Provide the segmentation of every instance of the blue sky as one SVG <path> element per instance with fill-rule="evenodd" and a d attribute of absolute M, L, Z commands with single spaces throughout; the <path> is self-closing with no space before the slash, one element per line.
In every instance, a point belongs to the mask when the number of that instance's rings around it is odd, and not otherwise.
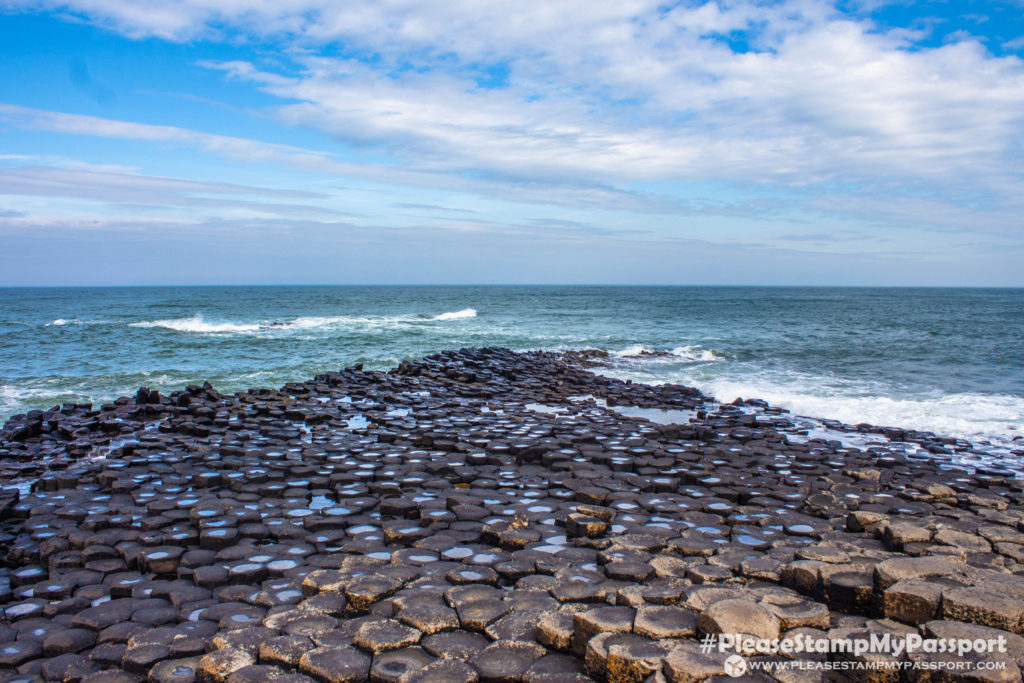
<path fill-rule="evenodd" d="M 289 0 L 0 1 L 0 286 L 246 283 L 576 283 L 927 285 L 1024 286 L 1024 0 L 985 2 L 679 2 L 564 0 L 540 3 Z"/>

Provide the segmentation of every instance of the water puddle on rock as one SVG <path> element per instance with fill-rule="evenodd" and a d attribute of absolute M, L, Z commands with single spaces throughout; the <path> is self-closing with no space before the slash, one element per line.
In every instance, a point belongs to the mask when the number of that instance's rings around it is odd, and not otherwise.
<path fill-rule="evenodd" d="M 308 508 L 312 510 L 322 510 L 336 505 L 337 503 L 326 496 L 322 495 L 316 495 L 311 498 Z"/>
<path fill-rule="evenodd" d="M 599 406 L 615 412 L 625 417 L 642 418 L 657 424 L 688 424 L 696 415 L 696 410 L 663 409 L 655 408 L 646 408 L 631 406 L 608 406 L 606 400 L 602 398 L 597 398 L 590 394 L 567 397 L 570 402 L 579 403 L 591 400 Z"/>
<path fill-rule="evenodd" d="M 356 430 L 365 429 L 369 424 L 369 420 L 362 413 L 346 419 L 347 426 L 351 430 Z"/>
<path fill-rule="evenodd" d="M 625 406 L 613 406 L 608 409 L 626 417 L 641 418 L 657 424 L 688 424 L 691 418 L 695 417 L 697 411 L 689 410 L 674 410 L 651 408 L 645 408 Z"/>
<path fill-rule="evenodd" d="M 568 409 L 564 407 L 552 406 L 539 403 L 529 403 L 524 405 L 524 408 L 536 412 L 547 414 L 558 414 L 566 412 Z"/>

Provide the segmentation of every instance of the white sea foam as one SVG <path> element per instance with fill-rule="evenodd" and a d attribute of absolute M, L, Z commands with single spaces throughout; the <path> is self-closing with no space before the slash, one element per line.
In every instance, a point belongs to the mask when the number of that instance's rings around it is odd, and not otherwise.
<path fill-rule="evenodd" d="M 458 311 L 441 313 L 441 314 L 429 318 L 430 320 L 445 321 L 468 319 L 477 317 L 477 311 L 471 308 L 467 308 Z"/>
<path fill-rule="evenodd" d="M 677 347 L 670 352 L 674 356 L 688 361 L 699 362 L 710 362 L 724 360 L 722 356 L 709 349 L 705 349 L 699 346 L 691 345 L 687 346 Z"/>
<path fill-rule="evenodd" d="M 650 349 L 639 344 L 634 344 L 623 349 L 610 352 L 610 355 L 621 358 L 632 358 L 639 357 L 646 352 L 650 352 Z"/>
<path fill-rule="evenodd" d="M 804 375 L 780 375 L 776 372 L 758 372 L 749 368 L 725 368 L 718 364 L 693 365 L 691 369 L 660 371 L 656 363 L 648 363 L 642 368 L 613 368 L 605 371 L 608 375 L 656 384 L 667 381 L 693 386 L 724 403 L 740 398 L 760 398 L 774 406 L 787 409 L 796 415 L 835 420 L 851 425 L 861 423 L 932 432 L 938 435 L 966 439 L 978 445 L 987 442 L 1002 448 L 1024 449 L 1024 397 L 998 394 L 957 393 L 913 395 L 895 388 L 864 382 L 842 382 L 835 378 Z"/>
<path fill-rule="evenodd" d="M 11 414 L 25 400 L 33 397 L 29 392 L 20 387 L 5 384 L 0 386 L 0 414 L 5 415 Z"/>
<path fill-rule="evenodd" d="M 129 327 L 146 328 L 163 328 L 185 333 L 208 334 L 263 334 L 284 331 L 307 331 L 348 327 L 373 328 L 419 324 L 431 322 L 447 322 L 474 318 L 478 315 L 476 310 L 469 308 L 461 310 L 441 313 L 437 315 L 355 316 L 302 316 L 286 321 L 232 322 L 210 322 L 198 314 L 188 318 L 180 318 L 129 323 Z"/>
<path fill-rule="evenodd" d="M 81 326 L 101 325 L 110 324 L 117 321 L 105 320 L 90 320 L 68 319 L 58 318 L 43 325 L 45 327 Z"/>
<path fill-rule="evenodd" d="M 309 330 L 357 325 L 370 325 L 388 323 L 390 319 L 382 317 L 338 316 L 302 316 L 294 319 L 279 326 L 287 329 L 304 330 Z"/>
<path fill-rule="evenodd" d="M 291 331 L 305 331 L 326 330 L 342 328 L 359 328 L 370 329 L 410 324 L 417 322 L 422 322 L 427 318 L 408 315 L 402 316 L 303 316 L 287 321 L 264 322 L 260 324 L 260 332 Z"/>
<path fill-rule="evenodd" d="M 724 359 L 713 351 L 696 345 L 681 346 L 665 352 L 638 344 L 634 344 L 620 350 L 610 352 L 611 356 L 622 358 L 643 358 L 649 361 L 653 361 L 665 359 L 670 360 L 680 360 L 692 362 L 710 362 Z"/>
<path fill-rule="evenodd" d="M 434 316 L 423 315 L 367 316 L 309 316 L 299 317 L 284 324 L 275 326 L 291 329 L 308 330 L 312 329 L 351 326 L 365 326 L 369 327 L 380 326 L 416 324 L 433 321 L 451 321 L 475 318 L 477 314 L 476 309 L 469 308 L 458 311 L 446 312 Z"/>
<path fill-rule="evenodd" d="M 261 325 L 254 323 L 233 323 L 227 322 L 217 323 L 207 322 L 199 314 L 189 318 L 183 318 L 130 323 L 128 326 L 142 328 L 163 328 L 185 333 L 228 334 L 251 334 L 259 331 Z"/>
<path fill-rule="evenodd" d="M 9 384 L 0 385 L 0 416 L 5 416 L 0 420 L 1 424 L 8 416 L 28 410 L 27 404 L 38 403 L 45 404 L 41 407 L 48 407 L 60 402 L 60 396 L 66 396 L 67 392 L 62 390 L 56 380 L 43 378 L 43 379 L 13 385 Z"/>
<path fill-rule="evenodd" d="M 995 443 L 1010 445 L 1014 436 L 1024 437 L 1024 398 L 1007 395 L 989 395 L 974 393 L 961 393 L 930 396 L 892 396 L 879 393 L 871 394 L 839 389 L 825 385 L 792 386 L 786 383 L 763 381 L 744 382 L 723 378 L 705 383 L 702 390 L 713 395 L 720 401 L 731 401 L 738 397 L 763 399 L 776 406 L 785 408 L 796 414 L 838 420 L 847 424 L 867 423 L 933 432 L 941 436 L 952 436 L 969 440 L 990 439 Z M 1023 438 L 1013 447 L 1024 448 Z"/>

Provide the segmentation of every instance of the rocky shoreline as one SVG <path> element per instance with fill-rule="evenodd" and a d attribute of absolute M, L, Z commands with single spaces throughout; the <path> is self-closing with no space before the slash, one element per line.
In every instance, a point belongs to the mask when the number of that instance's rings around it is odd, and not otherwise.
<path fill-rule="evenodd" d="M 71 404 L 10 419 L 0 434 L 1 518 L 6 567 L 0 571 L 0 681 L 128 682 L 249 681 L 553 682 L 913 680 L 1020 681 L 1024 650 L 1024 482 L 999 468 L 955 469 L 946 461 L 797 435 L 787 414 L 757 401 L 722 406 L 687 386 L 633 384 L 590 373 L 596 354 L 464 349 L 404 363 L 388 373 L 351 368 L 280 388 L 223 396 L 207 384 L 166 396 L 145 389 L 102 408 Z M 946 639 L 1005 638 L 1006 653 L 793 653 L 756 655 L 743 660 L 775 667 L 729 677 L 728 653 L 700 651 L 702 637 L 735 632 L 765 638 L 855 638 L 884 634 Z M 912 441 L 939 459 L 961 446 L 926 435 L 857 430 Z M 622 406 L 687 417 L 664 425 L 631 415 Z M 950 660 L 1000 664 L 999 668 L 947 668 Z"/>

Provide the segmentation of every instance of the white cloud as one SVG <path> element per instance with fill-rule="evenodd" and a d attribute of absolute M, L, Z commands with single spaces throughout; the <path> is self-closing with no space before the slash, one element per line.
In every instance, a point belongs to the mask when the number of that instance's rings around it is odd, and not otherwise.
<path fill-rule="evenodd" d="M 1023 193 L 1018 140 L 1024 132 L 1024 63 L 1015 57 L 995 58 L 969 37 L 939 48 L 917 48 L 908 30 L 885 31 L 815 0 L 690 2 L 666 9 L 654 0 L 562 0 L 539 4 L 460 1 L 415 4 L 404 0 L 346 3 L 323 0 L 70 0 L 33 0 L 32 7 L 59 8 L 135 37 L 154 36 L 175 40 L 243 34 L 257 38 L 273 35 L 295 66 L 284 74 L 256 61 L 206 64 L 288 101 L 274 112 L 284 123 L 320 128 L 345 144 L 385 151 L 399 164 L 351 164 L 329 153 L 164 127 L 32 111 L 23 117 L 32 125 L 52 130 L 181 143 L 235 159 L 286 164 L 320 172 L 445 189 L 459 188 L 521 201 L 679 211 L 678 203 L 631 189 L 644 182 L 702 181 L 773 184 L 788 188 L 871 189 L 883 199 L 911 188 L 930 205 L 912 220 L 924 220 L 939 207 L 984 193 L 1001 200 Z M 492 89 L 477 87 L 475 79 L 496 66 L 508 71 L 507 85 Z M 325 56 L 319 46 L 340 42 L 354 57 Z M 750 51 L 734 52 L 723 35 L 749 44 Z M 971 226 L 970 211 L 958 215 Z"/>
<path fill-rule="evenodd" d="M 963 41 L 937 49 L 908 50 L 907 32 L 878 33 L 869 22 L 844 17 L 823 3 L 799 0 L 770 5 L 747 2 L 684 4 L 663 12 L 655 2 L 603 2 L 567 0 L 542 5 L 454 2 L 419 5 L 397 0 L 376 3 L 282 2 L 189 0 L 172 5 L 91 0 L 65 6 L 131 34 L 185 39 L 214 29 L 291 35 L 302 72 L 292 78 L 239 61 L 221 65 L 229 73 L 298 103 L 282 107 L 279 114 L 287 123 L 315 125 L 348 142 L 389 147 L 415 168 L 490 172 L 521 176 L 627 180 L 716 178 L 803 182 L 820 180 L 862 182 L 867 178 L 937 177 L 946 181 L 966 173 L 988 173 L 1008 164 L 1007 145 L 1021 132 L 1024 107 L 1024 65 L 1015 58 L 995 59 L 976 43 Z M 317 44 L 339 40 L 382 57 L 373 63 L 318 56 Z M 502 63 L 509 67 L 509 88 L 481 90 L 471 82 L 481 65 Z M 760 51 L 737 54 L 715 36 L 736 31 Z M 405 62 L 421 69 L 395 73 L 391 68 Z"/>
<path fill-rule="evenodd" d="M 617 183 L 650 180 L 734 180 L 788 183 L 926 180 L 945 183 L 1009 172 L 1018 164 L 1011 145 L 1024 128 L 1024 66 L 1016 58 L 994 59 L 973 41 L 930 50 L 908 51 L 902 39 L 872 33 L 868 24 L 832 19 L 781 37 L 771 52 L 736 54 L 720 43 L 678 34 L 678 50 L 666 50 L 642 40 L 616 46 L 623 59 L 586 65 L 564 63 L 566 73 L 577 70 L 575 82 L 542 83 L 550 65 L 544 60 L 512 60 L 510 87 L 493 90 L 473 88 L 463 76 L 439 70 L 396 76 L 356 60 L 301 56 L 302 74 L 292 77 L 233 64 L 222 67 L 281 98 L 298 101 L 277 110 L 287 124 L 317 126 L 349 144 L 385 146 L 414 168 L 495 173 L 532 178 L 575 178 Z"/>

